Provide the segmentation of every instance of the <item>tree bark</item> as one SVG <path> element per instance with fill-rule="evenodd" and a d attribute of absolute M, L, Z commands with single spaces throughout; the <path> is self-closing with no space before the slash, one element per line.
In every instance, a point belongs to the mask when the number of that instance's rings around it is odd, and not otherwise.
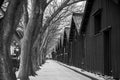
<path fill-rule="evenodd" d="M 38 60 L 39 57 L 36 57 L 39 55 L 37 51 L 35 51 L 33 50 L 39 47 L 37 47 L 38 43 L 34 48 L 34 43 L 36 39 L 38 34 L 39 34 L 42 27 L 43 19 L 44 9 L 45 11 L 46 6 L 46 2 L 42 0 L 39 0 L 39 14 L 37 19 L 35 20 L 37 21 L 36 24 L 33 25 L 37 27 L 34 27 L 32 37 L 31 50 L 32 50 L 31 53 L 30 53 L 32 57 L 29 57 L 32 58 L 33 57 L 34 62 L 33 60 L 32 62 L 30 58 L 30 62 L 34 65 L 32 66 L 30 63 L 30 69 L 31 71 L 29 72 L 33 73 L 33 76 L 35 72 L 33 72 L 39 69 L 39 65 Z M 33 54 L 35 56 L 32 56 Z M 33 69 L 32 70 L 32 68 L 33 68 Z"/>
<path fill-rule="evenodd" d="M 29 68 L 30 70 L 29 65 L 30 65 L 29 62 L 30 64 L 29 60 L 30 62 L 31 51 L 30 53 L 32 44 L 32 39 L 34 28 L 35 27 L 37 26 L 35 26 L 38 18 L 39 12 L 39 0 L 33 0 L 31 14 L 26 28 L 25 31 L 22 41 L 21 48 L 21 58 L 19 72 L 18 78 L 21 80 L 28 80 L 29 72 Z"/>
<path fill-rule="evenodd" d="M 2 34 L 0 35 L 2 39 L 1 38 L 0 44 L 1 48 L 0 49 L 0 57 L 1 55 L 0 60 L 1 71 L 2 70 L 0 73 L 0 78 L 1 78 L 0 80 L 16 80 L 15 72 L 14 72 L 12 68 L 12 64 L 9 54 L 10 56 L 10 44 L 12 37 L 13 34 L 15 30 L 15 26 L 14 25 L 15 21 L 15 17 L 17 10 L 19 3 L 20 5 L 20 0 L 13 0 L 9 2 L 9 5 L 4 17 L 4 20 L 3 18 L 1 25 L 2 23 L 1 27 L 2 25 L 2 31 L 1 29 Z"/>
<path fill-rule="evenodd" d="M 31 63 L 31 55 L 33 54 L 31 50 L 31 49 L 35 47 L 32 46 L 36 45 L 34 46 L 38 48 L 40 47 L 41 46 L 41 42 L 43 37 L 43 35 L 45 31 L 49 25 L 50 23 L 54 18 L 67 4 L 70 0 L 66 0 L 60 7 L 60 8 L 57 9 L 50 18 L 49 17 L 45 24 L 46 25 L 42 26 L 43 22 L 42 23 L 43 15 L 44 11 L 47 6 L 46 2 L 44 2 L 48 0 L 32 0 L 32 8 L 31 12 L 32 12 L 29 19 L 28 23 L 25 30 L 24 36 L 22 40 L 21 51 L 21 59 L 20 64 L 19 73 L 18 77 L 22 80 L 26 80 L 28 79 L 29 71 L 30 67 L 28 66 L 31 66 L 31 68 L 33 67 L 29 64 Z M 39 51 L 38 49 L 38 53 L 40 52 L 40 53 L 41 54 L 37 54 L 35 55 L 40 55 L 39 59 L 43 59 L 42 58 L 43 53 L 41 53 L 43 51 Z M 39 47 L 38 46 L 39 43 Z"/>

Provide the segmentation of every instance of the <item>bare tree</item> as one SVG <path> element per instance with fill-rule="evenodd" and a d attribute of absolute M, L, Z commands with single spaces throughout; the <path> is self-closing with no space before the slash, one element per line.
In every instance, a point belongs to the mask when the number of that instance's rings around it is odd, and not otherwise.
<path fill-rule="evenodd" d="M 54 1 L 55 0 L 32 0 L 32 1 L 31 5 L 32 3 L 30 16 L 28 22 L 26 25 L 26 27 L 22 41 L 21 50 L 21 58 L 19 72 L 19 76 L 17 76 L 21 79 L 19 80 L 27 80 L 29 75 L 28 72 L 29 74 L 29 68 L 30 70 L 29 66 L 31 61 L 32 63 L 31 58 L 30 60 L 32 54 L 35 54 L 30 52 L 32 52 L 31 50 L 35 48 L 36 47 L 38 49 L 40 48 L 37 53 L 37 55 L 42 51 L 44 52 L 45 51 L 44 48 L 42 49 L 42 46 L 44 46 L 44 44 L 46 44 L 47 37 L 45 38 L 44 39 L 45 35 L 44 37 L 45 32 L 50 25 L 51 25 L 52 21 L 54 21 L 52 22 L 56 21 L 55 17 L 59 15 L 58 14 L 66 7 L 69 6 L 74 3 L 81 1 L 84 1 L 82 0 L 63 0 L 63 3 L 62 1 L 60 5 L 59 3 L 59 5 L 54 11 L 46 20 L 43 26 L 43 17 L 45 10 L 50 3 Z M 45 43 L 43 43 L 42 42 L 45 40 Z M 40 57 L 41 57 L 41 56 L 37 56 Z M 60 19 L 62 19 L 61 17 Z"/>
<path fill-rule="evenodd" d="M 20 80 L 27 80 L 29 75 L 32 74 L 30 75 L 34 74 L 34 65 L 36 69 L 36 67 L 42 64 L 40 61 L 44 60 L 44 57 L 46 54 L 47 45 L 49 44 L 53 37 L 57 35 L 56 32 L 59 31 L 58 26 L 61 20 L 62 20 L 67 17 L 70 13 L 65 14 L 67 13 L 69 9 L 68 5 L 69 6 L 80 1 L 84 1 L 82 0 L 61 0 L 61 3 L 57 4 L 59 3 L 56 2 L 57 0 L 0 0 L 0 12 L 2 13 L 2 17 L 0 20 L 0 67 L 3 73 L 1 74 L 0 75 L 0 79 L 2 75 L 2 79 L 0 80 L 16 80 L 15 73 L 12 68 L 12 63 L 10 57 L 10 45 L 12 38 L 13 34 L 14 34 L 17 27 L 21 23 L 21 19 L 23 18 L 22 23 L 23 21 L 24 30 L 24 34 L 23 38 L 21 42 L 21 58 L 19 72 L 19 76 Z M 48 18 L 47 16 L 44 22 L 44 17 L 45 11 L 50 4 L 52 7 L 51 11 L 49 11 L 50 16 L 49 14 Z M 36 64 L 34 64 L 32 60 L 34 53 L 35 55 L 37 60 L 35 60 Z M 6 6 L 2 6 L 4 2 L 9 2 L 7 8 L 4 7 Z M 28 5 L 29 1 L 31 1 L 31 7 L 29 11 L 28 9 Z M 56 26 L 52 26 L 55 22 Z"/>

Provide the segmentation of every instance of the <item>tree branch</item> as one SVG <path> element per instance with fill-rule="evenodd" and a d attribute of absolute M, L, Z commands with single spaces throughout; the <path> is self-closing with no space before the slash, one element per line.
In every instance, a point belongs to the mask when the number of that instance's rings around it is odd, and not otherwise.
<path fill-rule="evenodd" d="M 70 0 L 66 0 L 54 13 L 47 19 L 46 23 L 50 23 L 53 18 L 65 7 L 65 4 L 66 6 L 69 1 Z M 44 25 L 45 31 L 46 29 L 49 25 L 50 24 L 46 24 Z"/>
<path fill-rule="evenodd" d="M 87 1 L 85 0 L 79 0 L 75 1 L 66 5 L 67 6 L 69 6 L 75 3 L 77 3 L 83 1 Z"/>
<path fill-rule="evenodd" d="M 54 0 L 48 0 L 50 1 L 46 4 L 48 5 Z"/>
<path fill-rule="evenodd" d="M 71 3 L 70 2 L 69 4 L 70 0 L 65 0 L 55 11 L 46 21 L 43 27 L 42 26 L 41 32 L 38 36 L 36 42 L 38 42 L 40 40 L 48 26 L 49 26 L 51 22 L 63 9 L 64 8 L 70 5 L 81 1 L 86 1 L 84 0 L 78 0 Z M 49 4 L 54 0 L 48 0 L 50 1 L 46 4 Z M 60 16 L 60 18 L 61 18 L 61 17 Z"/>
<path fill-rule="evenodd" d="M 5 11 L 4 13 L 3 9 L 0 8 L 0 11 L 4 17 Z"/>

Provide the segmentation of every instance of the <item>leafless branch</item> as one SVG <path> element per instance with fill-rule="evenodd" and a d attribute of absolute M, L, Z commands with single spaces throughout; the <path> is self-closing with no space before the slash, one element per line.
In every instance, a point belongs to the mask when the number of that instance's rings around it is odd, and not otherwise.
<path fill-rule="evenodd" d="M 54 0 L 48 0 L 50 1 L 46 4 L 48 5 Z"/>
<path fill-rule="evenodd" d="M 3 9 L 0 8 L 0 11 L 3 16 L 4 16 L 5 12 L 4 13 Z"/>
<path fill-rule="evenodd" d="M 67 4 L 66 6 L 69 6 L 75 3 L 77 3 L 81 1 L 86 1 L 84 0 L 78 0 Z"/>
<path fill-rule="evenodd" d="M 69 4 L 70 0 L 64 0 L 64 2 L 56 9 L 54 8 L 58 7 L 53 5 L 54 10 L 55 10 L 47 20 L 46 19 L 45 25 L 44 25 L 41 33 L 43 34 L 40 34 L 43 35 L 48 26 L 52 27 L 51 28 L 51 30 L 54 34 L 54 32 L 57 28 L 59 26 L 53 26 L 55 27 L 49 26 L 51 25 L 51 20 L 53 24 L 54 21 L 55 22 L 57 22 L 57 20 L 63 20 L 62 16 L 63 18 L 64 16 L 65 18 L 68 14 L 65 13 L 68 11 L 64 11 L 63 10 L 63 14 L 62 13 L 60 15 L 59 13 L 64 9 L 66 8 L 64 7 L 70 6 L 70 5 L 81 1 L 85 1 L 83 0 L 78 0 L 70 3 Z M 48 0 L 50 1 L 46 4 L 49 4 L 54 0 Z M 52 12 L 51 10 L 50 14 Z M 67 15 L 65 16 L 66 15 L 62 15 L 65 14 Z M 43 43 L 42 45 L 44 45 Z M 38 38 L 39 40 L 39 37 Z M 41 45 L 41 47 L 42 47 L 42 46 Z M 40 35 L 39 35 L 39 36 L 40 36 Z"/>
<path fill-rule="evenodd" d="M 66 0 L 57 10 L 53 13 L 49 19 L 48 18 L 46 22 L 49 23 L 50 23 L 53 18 L 62 10 L 69 1 L 70 0 Z"/>

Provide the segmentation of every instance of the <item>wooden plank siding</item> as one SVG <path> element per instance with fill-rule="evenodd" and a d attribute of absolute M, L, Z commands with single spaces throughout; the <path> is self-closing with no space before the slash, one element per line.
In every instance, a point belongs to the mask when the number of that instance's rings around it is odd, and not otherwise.
<path fill-rule="evenodd" d="M 83 49 L 81 45 L 83 44 L 81 43 L 83 42 L 79 41 L 83 39 L 80 39 L 79 32 L 79 30 L 81 25 L 82 15 L 84 14 L 80 13 L 73 13 L 72 21 L 71 24 L 70 33 L 69 37 L 70 35 L 69 40 L 69 49 L 72 49 L 68 51 L 71 51 L 69 52 L 70 54 L 70 61 L 69 59 L 70 64 L 77 67 L 81 67 L 82 59 L 82 49 Z"/>
<path fill-rule="evenodd" d="M 85 38 L 84 42 L 85 52 L 85 57 L 83 61 L 84 61 L 84 66 L 83 68 L 88 71 L 104 75 L 107 75 L 112 76 L 117 79 L 120 78 L 120 63 L 119 65 L 120 57 L 120 3 L 117 3 L 117 5 L 114 1 L 116 0 L 88 0 L 87 3 L 85 11 L 83 18 L 82 24 L 81 28 L 80 33 L 84 35 L 85 34 L 84 38 Z M 95 24 L 96 20 L 100 21 L 101 22 L 97 22 L 97 26 Z M 101 28 L 96 29 L 96 27 L 100 27 Z M 98 30 L 98 32 L 95 32 L 95 30 Z"/>
<path fill-rule="evenodd" d="M 72 19 L 69 36 L 69 41 L 67 37 L 64 37 L 65 41 L 64 42 L 65 45 L 58 50 L 59 52 L 59 50 L 63 51 L 59 53 L 68 53 L 67 55 L 61 58 L 61 60 L 65 60 L 63 62 L 67 64 L 82 68 L 90 72 L 91 72 L 104 75 L 112 76 L 116 79 L 120 78 L 120 63 L 119 65 L 120 57 L 120 5 L 119 0 L 87 0 L 87 1 L 84 14 L 83 17 L 82 22 L 80 21 L 81 28 L 80 26 L 79 30 L 77 26 L 76 28 L 76 22 L 73 17 L 72 18 Z M 78 15 L 78 14 L 72 16 L 74 16 L 80 17 Z M 64 32 L 65 34 L 67 33 L 65 32 Z"/>
<path fill-rule="evenodd" d="M 118 5 L 117 5 L 111 1 L 110 0 L 108 4 L 109 4 L 108 10 L 111 11 L 107 14 L 110 16 L 112 16 L 107 20 L 111 20 L 107 23 L 110 24 L 111 28 L 112 26 L 111 33 L 111 40 L 112 44 L 111 42 L 112 47 L 111 45 L 112 60 L 112 65 L 113 69 L 111 70 L 113 70 L 113 74 L 115 77 L 119 77 L 120 79 L 120 63 L 119 65 L 120 57 L 120 6 Z"/>
<path fill-rule="evenodd" d="M 67 62 L 68 58 L 68 44 L 67 46 L 68 42 L 67 38 L 66 27 L 64 30 L 64 38 L 63 42 L 64 52 L 63 51 L 64 55 L 64 63 L 66 63 L 67 65 L 68 60 Z"/>

